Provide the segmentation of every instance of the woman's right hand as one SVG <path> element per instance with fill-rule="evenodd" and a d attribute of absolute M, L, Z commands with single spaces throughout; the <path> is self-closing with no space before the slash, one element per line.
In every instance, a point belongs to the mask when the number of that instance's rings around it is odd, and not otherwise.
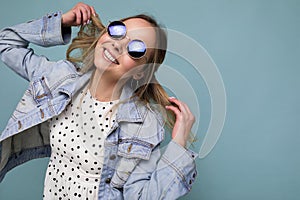
<path fill-rule="evenodd" d="M 62 15 L 62 26 L 66 27 L 83 25 L 88 24 L 92 14 L 93 15 L 96 16 L 96 13 L 93 7 L 81 2 L 79 2 L 70 10 Z"/>

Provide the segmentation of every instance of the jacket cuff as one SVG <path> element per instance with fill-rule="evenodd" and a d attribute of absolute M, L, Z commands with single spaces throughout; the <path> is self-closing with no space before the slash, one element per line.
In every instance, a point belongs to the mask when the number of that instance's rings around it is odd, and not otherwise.
<path fill-rule="evenodd" d="M 65 44 L 69 43 L 71 38 L 71 27 L 62 27 L 61 21 L 62 15 L 61 11 L 58 11 L 53 13 L 45 15 L 43 18 L 43 25 L 42 34 L 44 41 L 45 46 L 49 46 Z"/>
<path fill-rule="evenodd" d="M 172 140 L 168 145 L 162 157 L 162 159 L 165 163 L 167 165 L 172 167 L 182 179 L 186 187 L 190 190 L 193 183 L 194 182 L 197 175 L 196 165 L 195 164 L 195 160 L 198 155 L 192 151 L 186 149 Z"/>

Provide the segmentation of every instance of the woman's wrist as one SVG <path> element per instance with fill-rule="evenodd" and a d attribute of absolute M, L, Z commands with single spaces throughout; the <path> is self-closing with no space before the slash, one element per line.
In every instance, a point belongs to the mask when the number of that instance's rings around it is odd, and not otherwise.
<path fill-rule="evenodd" d="M 180 139 L 179 139 L 175 137 L 176 138 L 173 138 L 174 143 L 175 142 L 184 148 L 186 148 L 186 142 L 184 140 Z"/>
<path fill-rule="evenodd" d="M 64 27 L 68 27 L 70 26 L 66 25 L 64 18 L 64 15 L 66 14 L 62 14 L 61 21 L 61 26 Z"/>

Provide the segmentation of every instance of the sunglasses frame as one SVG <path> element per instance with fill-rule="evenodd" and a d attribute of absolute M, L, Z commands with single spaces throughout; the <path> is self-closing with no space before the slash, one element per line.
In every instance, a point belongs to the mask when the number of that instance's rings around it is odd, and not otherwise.
<path fill-rule="evenodd" d="M 147 47 L 144 41 L 143 41 L 139 39 L 133 39 L 131 40 L 127 35 L 127 28 L 125 24 L 121 21 L 113 21 L 109 23 L 106 29 L 107 32 L 111 39 L 116 40 L 121 40 L 125 38 L 127 38 L 129 41 L 126 46 L 126 49 L 127 53 L 132 59 L 137 60 L 141 59 L 141 58 L 145 57 L 147 51 Z M 145 48 L 144 54 L 143 55 L 139 57 L 135 57 L 131 55 L 130 54 L 130 53 L 128 49 L 130 43 L 135 41 L 142 42 L 144 44 Z M 113 23 L 121 23 L 119 24 L 125 27 L 125 34 L 120 37 L 114 37 L 110 34 L 109 27 L 112 26 Z"/>

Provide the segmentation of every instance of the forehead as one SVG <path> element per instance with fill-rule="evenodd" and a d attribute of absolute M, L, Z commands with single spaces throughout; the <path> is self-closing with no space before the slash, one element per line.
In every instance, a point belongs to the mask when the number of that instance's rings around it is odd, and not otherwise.
<path fill-rule="evenodd" d="M 153 48 L 155 47 L 156 35 L 155 28 L 147 21 L 143 19 L 137 18 L 133 18 L 123 21 L 123 22 L 126 26 L 127 31 L 127 35 L 128 35 L 130 39 L 139 39 L 145 42 L 148 48 Z"/>

